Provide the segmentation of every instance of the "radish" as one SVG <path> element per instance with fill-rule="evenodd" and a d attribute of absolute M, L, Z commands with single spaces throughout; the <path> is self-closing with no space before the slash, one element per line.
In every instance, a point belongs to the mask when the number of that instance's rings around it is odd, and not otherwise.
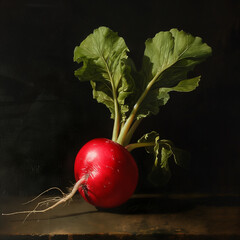
<path fill-rule="evenodd" d="M 138 168 L 130 152 L 134 149 L 143 147 L 155 157 L 148 162 L 153 166 L 148 174 L 148 183 L 158 187 L 167 182 L 171 175 L 170 168 L 168 163 L 171 155 L 177 165 L 182 166 L 184 162 L 182 158 L 183 152 L 170 141 L 165 139 L 160 139 L 159 134 L 153 131 L 144 135 L 136 142 L 131 142 L 134 133 L 143 119 L 151 115 L 155 115 L 159 112 L 159 108 L 167 103 L 170 97 L 169 93 L 173 91 L 180 92 L 189 92 L 195 90 L 200 80 L 200 76 L 189 78 L 188 73 L 198 64 L 205 60 L 211 53 L 211 48 L 198 37 L 194 37 L 187 33 L 173 29 L 169 31 L 157 33 L 154 38 L 146 40 L 141 72 L 137 71 L 133 62 L 127 55 L 128 49 L 123 38 L 119 37 L 118 34 L 106 27 L 99 27 L 74 49 L 74 61 L 81 64 L 80 68 L 75 71 L 75 76 L 81 81 L 89 81 L 93 89 L 93 96 L 99 103 L 103 103 L 109 110 L 114 121 L 112 139 L 100 138 L 94 139 L 85 144 L 78 153 L 75 160 L 74 169 L 76 183 L 67 195 L 55 187 L 45 191 L 31 201 L 35 200 L 40 196 L 50 190 L 57 189 L 61 192 L 62 197 L 57 197 L 40 202 L 36 205 L 35 210 L 10 213 L 4 215 L 11 215 L 21 213 L 26 213 L 27 217 L 32 213 L 46 212 L 71 199 L 78 190 L 82 197 L 89 203 L 101 208 L 111 208 L 119 206 L 128 200 L 135 191 L 138 181 Z M 52 205 L 44 209 L 38 208 L 51 203 Z"/>
<path fill-rule="evenodd" d="M 98 138 L 90 141 L 81 148 L 76 157 L 74 169 L 76 181 L 87 176 L 88 176 L 79 189 L 81 196 L 88 202 L 98 207 L 105 208 L 110 208 L 118 206 L 127 201 L 133 193 L 137 185 L 138 179 L 138 168 L 131 154 L 122 146 L 110 140 L 102 138 Z"/>
<path fill-rule="evenodd" d="M 138 182 L 138 168 L 134 159 L 130 153 L 121 145 L 108 139 L 102 138 L 98 138 L 90 141 L 81 148 L 76 157 L 74 168 L 76 183 L 71 190 L 69 194 L 64 194 L 60 189 L 55 187 L 48 189 L 32 200 L 27 203 L 31 202 L 50 190 L 57 189 L 62 193 L 63 197 L 55 197 L 38 203 L 34 209 L 30 211 L 22 211 L 10 213 L 1 213 L 4 215 L 27 214 L 24 222 L 31 213 L 42 213 L 50 210 L 71 199 L 76 192 L 79 191 L 82 197 L 88 202 L 96 207 L 105 208 L 111 208 L 119 206 L 128 200 L 134 192 Z M 47 208 L 39 210 L 37 208 L 43 205 L 47 205 L 50 203 L 55 203 Z"/>

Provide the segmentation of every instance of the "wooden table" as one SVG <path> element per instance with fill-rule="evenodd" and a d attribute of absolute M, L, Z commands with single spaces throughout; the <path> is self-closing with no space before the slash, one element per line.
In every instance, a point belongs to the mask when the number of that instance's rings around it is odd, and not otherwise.
<path fill-rule="evenodd" d="M 209 240 L 214 239 L 222 239 L 231 240 L 240 239 L 240 197 L 236 195 L 219 195 L 215 196 L 190 194 L 186 195 L 136 195 L 126 204 L 124 209 L 116 209 L 112 212 L 108 212 L 97 209 L 86 202 L 76 195 L 69 205 L 62 206 L 43 214 L 33 214 L 23 223 L 25 215 L 3 216 L 0 217 L 0 239 L 8 240 L 15 239 L 27 240 L 34 239 L 68 240 L 113 239 L 132 240 L 139 239 L 143 240 L 168 239 L 204 239 Z M 33 209 L 35 204 L 21 205 L 21 203 L 31 198 L 9 197 L 1 197 L 1 212 L 8 212 Z"/>

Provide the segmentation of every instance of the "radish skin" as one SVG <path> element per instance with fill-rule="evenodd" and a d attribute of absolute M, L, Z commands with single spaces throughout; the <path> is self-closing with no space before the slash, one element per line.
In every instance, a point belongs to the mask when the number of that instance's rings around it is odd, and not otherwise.
<path fill-rule="evenodd" d="M 74 169 L 76 182 L 77 181 L 87 174 L 89 175 L 88 179 L 82 185 L 79 189 L 81 196 L 88 202 L 96 207 L 107 208 L 111 208 L 119 206 L 125 202 L 131 197 L 135 190 L 138 182 L 138 168 L 134 159 L 130 153 L 121 145 L 115 142 L 105 138 L 98 138 L 90 141 L 83 146 L 78 153 L 75 162 Z"/>

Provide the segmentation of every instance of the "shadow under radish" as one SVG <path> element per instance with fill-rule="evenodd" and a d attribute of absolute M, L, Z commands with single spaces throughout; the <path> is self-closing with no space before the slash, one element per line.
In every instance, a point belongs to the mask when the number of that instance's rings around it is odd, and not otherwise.
<path fill-rule="evenodd" d="M 187 197 L 177 198 L 179 197 L 173 198 L 165 196 L 141 197 L 131 198 L 125 203 L 118 207 L 108 209 L 96 207 L 98 211 L 115 213 L 122 214 L 156 214 L 173 213 L 184 212 L 189 211 L 200 205 L 201 206 L 240 206 L 240 196 L 211 196 L 206 195 L 206 196 Z"/>

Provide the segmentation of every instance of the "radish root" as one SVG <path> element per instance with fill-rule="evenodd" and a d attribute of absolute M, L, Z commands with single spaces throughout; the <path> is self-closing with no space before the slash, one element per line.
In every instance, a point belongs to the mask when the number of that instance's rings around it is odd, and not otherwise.
<path fill-rule="evenodd" d="M 63 197 L 59 197 L 49 198 L 43 201 L 39 202 L 33 210 L 29 211 L 21 211 L 9 213 L 2 213 L 2 215 L 7 216 L 21 214 L 27 214 L 27 215 L 24 220 L 24 223 L 28 217 L 33 213 L 44 213 L 52 209 L 53 209 L 59 205 L 65 203 L 70 200 L 71 200 L 74 195 L 78 190 L 79 188 L 88 177 L 89 176 L 85 176 L 78 180 L 68 194 L 65 194 L 63 191 L 56 187 L 53 187 L 47 190 L 46 190 L 33 199 L 23 204 L 27 204 L 34 201 L 42 195 L 47 192 L 51 190 L 56 189 L 60 191 L 62 193 Z M 55 203 L 54 204 L 44 209 L 36 209 L 44 205 L 48 205 L 47 206 L 51 203 Z"/>
<path fill-rule="evenodd" d="M 34 201 L 44 194 L 50 191 L 55 189 L 60 191 L 63 196 L 66 194 L 59 188 L 57 187 L 52 187 L 44 191 L 37 196 L 31 200 L 27 202 L 23 203 L 23 205 L 29 204 L 30 203 Z"/>

